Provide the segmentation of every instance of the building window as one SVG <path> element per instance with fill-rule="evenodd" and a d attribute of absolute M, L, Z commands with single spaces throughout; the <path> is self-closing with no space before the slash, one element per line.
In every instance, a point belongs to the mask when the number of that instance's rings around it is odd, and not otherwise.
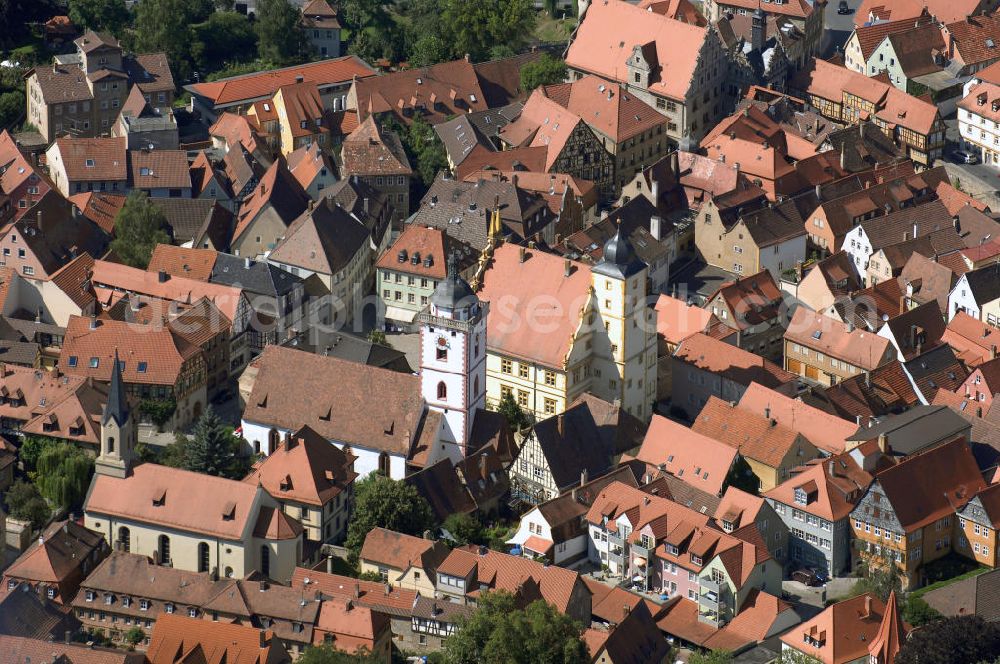
<path fill-rule="evenodd" d="M 447 361 L 447 348 L 437 347 L 436 350 L 436 360 L 441 361 Z"/>
<path fill-rule="evenodd" d="M 209 572 L 210 554 L 209 545 L 202 541 L 198 546 L 198 572 Z"/>
<path fill-rule="evenodd" d="M 443 400 L 447 399 L 447 385 L 442 381 L 437 384 L 437 397 L 439 400 Z"/>
<path fill-rule="evenodd" d="M 555 372 L 546 370 L 544 376 L 544 381 L 546 385 L 551 386 L 555 386 L 556 382 L 556 376 Z"/>
<path fill-rule="evenodd" d="M 503 358 L 505 359 L 501 359 L 501 372 L 505 374 L 512 374 L 512 361 L 509 359 Z"/>
<path fill-rule="evenodd" d="M 544 398 L 544 410 L 545 414 L 550 415 L 555 414 L 556 410 L 556 401 L 551 398 Z"/>
<path fill-rule="evenodd" d="M 261 573 L 266 577 L 268 577 L 270 573 L 270 553 L 269 549 L 266 545 L 262 545 L 260 550 L 261 566 Z"/>
<path fill-rule="evenodd" d="M 118 541 L 120 549 L 125 552 L 130 552 L 130 531 L 128 527 L 123 526 L 119 528 L 118 537 Z"/>

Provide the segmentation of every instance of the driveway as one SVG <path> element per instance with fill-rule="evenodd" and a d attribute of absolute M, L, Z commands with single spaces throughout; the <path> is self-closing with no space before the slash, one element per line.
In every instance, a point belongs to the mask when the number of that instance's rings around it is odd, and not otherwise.
<path fill-rule="evenodd" d="M 825 32 L 820 51 L 825 58 L 832 55 L 837 48 L 842 49 L 847 40 L 854 29 L 854 20 L 856 11 L 862 0 L 847 0 L 848 4 L 852 10 L 851 14 L 842 15 L 838 13 L 839 0 L 829 0 L 826 5 L 824 18 L 825 24 Z"/>
<path fill-rule="evenodd" d="M 852 577 L 842 577 L 832 579 L 825 585 L 817 587 L 811 587 L 796 581 L 788 580 L 782 582 L 783 597 L 792 604 L 798 614 L 803 620 L 807 620 L 821 612 L 825 606 L 827 601 L 833 599 L 839 599 L 849 595 L 857 579 Z"/>

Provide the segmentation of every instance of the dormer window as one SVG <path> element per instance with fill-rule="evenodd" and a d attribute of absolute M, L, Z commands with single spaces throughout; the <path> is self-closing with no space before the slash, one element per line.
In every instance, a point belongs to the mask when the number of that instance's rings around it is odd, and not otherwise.
<path fill-rule="evenodd" d="M 89 590 L 85 591 L 85 600 L 88 602 L 93 602 L 95 598 L 95 594 L 93 590 Z"/>
<path fill-rule="evenodd" d="M 734 528 L 734 525 L 732 521 L 727 520 L 723 520 L 722 524 L 725 532 L 732 532 Z"/>
<path fill-rule="evenodd" d="M 140 175 L 143 176 L 148 176 L 152 173 L 150 173 L 150 169 L 147 167 L 140 167 Z"/>
<path fill-rule="evenodd" d="M 692 553 L 690 556 L 690 561 L 691 559 L 692 564 L 700 566 L 701 564 L 702 566 L 702 558 L 699 556 Z"/>
<path fill-rule="evenodd" d="M 173 614 L 175 610 L 175 605 L 169 602 L 165 604 L 165 612 L 169 614 Z"/>
<path fill-rule="evenodd" d="M 806 492 L 801 488 L 796 488 L 794 492 L 794 499 L 797 504 L 806 505 L 808 502 L 808 497 Z"/>
<path fill-rule="evenodd" d="M 672 555 L 679 555 L 679 551 L 678 547 L 672 544 L 667 544 L 666 547 L 668 553 Z"/>

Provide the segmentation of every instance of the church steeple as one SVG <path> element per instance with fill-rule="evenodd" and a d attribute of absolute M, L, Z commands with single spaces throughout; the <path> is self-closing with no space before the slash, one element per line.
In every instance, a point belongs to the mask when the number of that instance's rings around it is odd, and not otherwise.
<path fill-rule="evenodd" d="M 107 401 L 104 410 L 101 423 L 101 434 L 100 453 L 96 460 L 95 472 L 125 479 L 130 472 L 136 443 L 136 429 L 129 410 L 123 378 L 123 364 L 120 360 L 116 349 Z"/>
<path fill-rule="evenodd" d="M 117 349 L 116 348 L 109 393 L 102 419 L 102 425 L 106 425 L 112 418 L 120 428 L 128 418 L 129 411 L 124 388 L 122 381 L 122 368 Z"/>

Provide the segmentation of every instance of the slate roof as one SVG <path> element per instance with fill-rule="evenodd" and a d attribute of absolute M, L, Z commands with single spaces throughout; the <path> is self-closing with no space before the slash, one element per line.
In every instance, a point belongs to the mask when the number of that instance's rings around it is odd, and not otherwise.
<path fill-rule="evenodd" d="M 323 198 L 318 204 L 304 212 L 290 224 L 283 238 L 268 256 L 269 261 L 293 266 L 321 274 L 331 275 L 339 273 L 356 255 L 370 243 L 370 234 L 363 224 L 329 198 Z"/>
<path fill-rule="evenodd" d="M 544 455 L 556 486 L 561 490 L 578 482 L 584 471 L 589 478 L 604 475 L 611 467 L 615 450 L 602 435 L 587 403 L 583 402 L 572 406 L 563 413 L 550 417 L 535 424 L 530 434 L 535 437 Z"/>

